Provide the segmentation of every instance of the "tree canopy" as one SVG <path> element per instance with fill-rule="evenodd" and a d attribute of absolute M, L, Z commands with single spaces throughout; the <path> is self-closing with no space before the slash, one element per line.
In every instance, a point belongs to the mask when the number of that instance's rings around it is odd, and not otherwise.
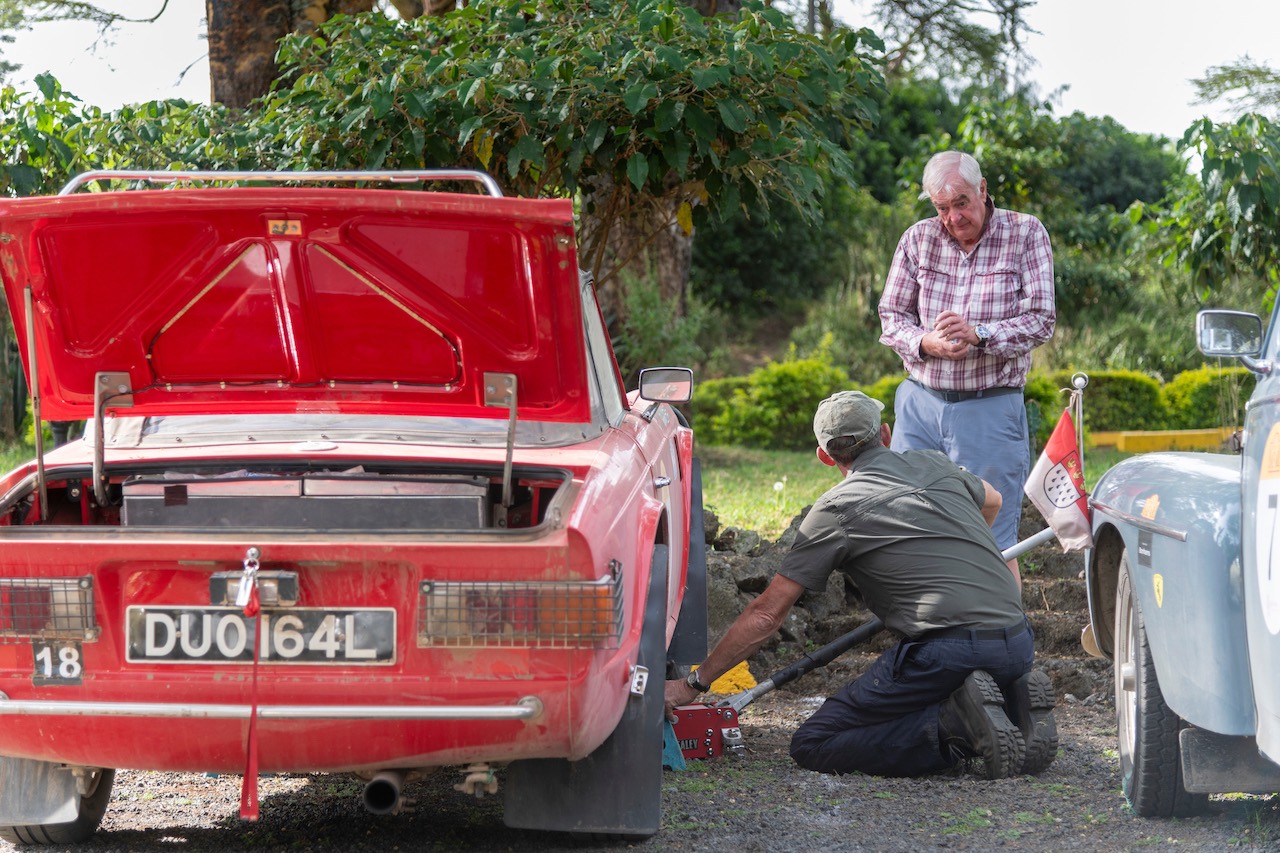
<path fill-rule="evenodd" d="M 582 256 L 602 280 L 614 271 L 603 267 L 603 240 L 620 223 L 660 208 L 672 214 L 649 225 L 652 230 L 677 225 L 687 233 L 708 216 L 729 216 L 749 207 L 761 214 L 779 199 L 814 218 L 820 214 L 827 172 L 842 180 L 857 180 L 847 152 L 853 130 L 874 120 L 881 78 L 869 55 L 880 46 L 871 32 L 844 30 L 825 41 L 798 31 L 781 12 L 753 3 L 735 17 L 704 18 L 675 0 L 645 0 L 632 4 L 567 0 L 490 0 L 441 17 L 394 20 L 378 14 L 333 17 L 311 34 L 290 36 L 280 43 L 281 85 L 242 116 L 219 107 L 170 102 L 125 108 L 108 115 L 77 114 L 67 106 L 16 104 L 30 116 L 61 111 L 67 138 L 41 136 L 39 120 L 26 122 L 26 154 L 0 170 L 19 193 L 35 189 L 31 158 L 61 145 L 62 171 L 119 166 L 164 169 L 178 167 L 282 169 L 472 167 L 489 171 L 512 193 L 529 197 L 582 194 Z"/>

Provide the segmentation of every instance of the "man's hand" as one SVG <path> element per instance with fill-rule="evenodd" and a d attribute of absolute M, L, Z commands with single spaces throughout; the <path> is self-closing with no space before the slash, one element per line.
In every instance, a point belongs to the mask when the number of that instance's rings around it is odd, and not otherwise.
<path fill-rule="evenodd" d="M 926 334 L 920 343 L 920 351 L 924 356 L 933 358 L 951 360 L 960 360 L 968 356 L 971 345 L 946 333 L 936 330 Z"/>
<path fill-rule="evenodd" d="M 979 342 L 975 328 L 961 315 L 952 311 L 944 311 L 939 314 L 932 330 L 921 340 L 920 349 L 923 354 L 930 357 L 952 360 L 960 360 L 967 356 L 971 347 Z"/>
<path fill-rule="evenodd" d="M 675 722 L 674 709 L 679 706 L 689 704 L 700 694 L 683 679 L 665 681 L 664 697 L 665 715 L 667 720 Z"/>
<path fill-rule="evenodd" d="M 938 315 L 934 325 L 934 330 L 951 340 L 961 341 L 971 345 L 977 345 L 980 341 L 975 326 L 971 324 L 961 315 L 952 311 L 943 311 Z"/>

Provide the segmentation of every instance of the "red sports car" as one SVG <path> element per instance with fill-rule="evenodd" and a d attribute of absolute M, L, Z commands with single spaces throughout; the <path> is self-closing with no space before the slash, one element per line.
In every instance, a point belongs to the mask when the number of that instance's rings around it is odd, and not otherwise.
<path fill-rule="evenodd" d="M 373 173 L 89 173 L 54 197 L 0 201 L 0 271 L 38 421 L 86 421 L 84 438 L 50 449 L 0 479 L 0 835 L 13 843 L 75 843 L 93 834 L 108 804 L 114 768 L 245 774 L 242 815 L 255 818 L 257 773 L 349 772 L 365 779 L 364 802 L 373 812 L 396 812 L 404 782 L 446 768 L 476 795 L 501 791 L 510 826 L 646 837 L 660 827 L 663 680 L 668 668 L 701 660 L 707 644 L 701 498 L 691 430 L 673 404 L 688 401 L 693 379 L 684 367 L 644 370 L 637 390 L 626 393 L 589 277 L 579 272 L 570 201 L 503 198 L 488 176 L 468 172 Z"/>

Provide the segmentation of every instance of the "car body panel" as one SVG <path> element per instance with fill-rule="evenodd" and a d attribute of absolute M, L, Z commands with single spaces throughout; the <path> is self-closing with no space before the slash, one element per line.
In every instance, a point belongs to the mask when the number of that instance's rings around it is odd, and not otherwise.
<path fill-rule="evenodd" d="M 1245 643 L 1243 598 L 1240 581 L 1240 460 L 1237 456 L 1191 453 L 1150 453 L 1121 461 L 1100 479 L 1092 495 L 1095 541 L 1103 544 L 1111 534 L 1122 538 L 1166 702 L 1182 719 L 1217 732 L 1236 735 L 1252 734 L 1254 726 L 1252 688 L 1247 659 L 1238 653 Z M 1110 616 L 1097 606 L 1106 595 L 1091 595 L 1093 624 L 1106 623 L 1105 636 L 1111 637 Z M 1110 550 L 1100 546 L 1093 552 L 1104 559 Z M 1098 579 L 1089 577 L 1091 593 Z"/>
<path fill-rule="evenodd" d="M 570 202 L 558 200 L 520 200 L 461 194 L 312 188 L 225 188 L 157 192 L 105 193 L 0 201 L 0 270 L 22 355 L 27 358 L 28 335 L 24 290 L 31 290 L 42 405 L 50 419 L 83 419 L 92 414 L 96 373 L 127 372 L 136 414 L 254 411 L 423 412 L 494 418 L 504 414 L 484 405 L 483 377 L 486 372 L 519 373 L 521 414 L 549 421 L 585 422 L 588 397 L 581 383 L 582 323 Z"/>

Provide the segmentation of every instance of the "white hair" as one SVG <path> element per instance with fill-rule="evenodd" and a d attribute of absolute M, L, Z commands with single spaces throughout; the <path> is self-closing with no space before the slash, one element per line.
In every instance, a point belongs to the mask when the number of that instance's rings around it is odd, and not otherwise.
<path fill-rule="evenodd" d="M 932 156 L 923 170 L 921 200 L 929 199 L 938 194 L 953 195 L 962 190 L 966 190 L 977 196 L 983 179 L 979 164 L 971 155 L 957 151 L 944 151 Z M 955 175 L 963 182 L 963 186 L 956 186 Z"/>

